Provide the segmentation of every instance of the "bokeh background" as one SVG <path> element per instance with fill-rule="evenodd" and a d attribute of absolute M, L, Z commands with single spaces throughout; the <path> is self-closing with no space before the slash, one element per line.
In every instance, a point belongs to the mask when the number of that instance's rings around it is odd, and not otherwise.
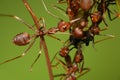
<path fill-rule="evenodd" d="M 101 33 L 104 34 L 112 34 L 116 36 L 115 38 L 101 42 L 95 45 L 93 49 L 92 44 L 88 47 L 83 47 L 83 51 L 85 59 L 85 67 L 87 67 L 91 69 L 88 73 L 78 79 L 79 80 L 120 80 L 120 30 L 120 20 L 119 18 L 113 21 L 109 21 L 107 16 L 106 15 L 106 20 L 109 26 L 109 29 Z M 44 53 L 42 50 L 42 56 L 41 54 L 40 58 L 33 68 L 32 72 L 29 71 L 30 66 L 34 60 L 37 56 L 39 51 L 39 40 L 38 38 L 36 42 L 33 46 L 28 52 L 28 54 L 24 57 L 20 59 L 16 60 L 13 61 L 0 66 L 0 80 L 40 80 L 44 79 L 45 80 L 49 80 L 49 79 Z M 0 62 L 5 61 L 3 60 L 9 59 L 16 56 L 21 54 L 28 46 L 17 46 L 12 43 L 12 40 L 15 35 L 22 32 L 27 32 L 31 34 L 31 35 L 35 33 L 29 29 L 23 24 L 19 22 L 14 19 L 6 17 L 0 17 Z M 16 15 L 23 19 L 28 23 L 32 25 L 34 24 L 31 17 L 25 7 L 22 1 L 23 0 L 0 0 L 0 13 Z M 54 27 L 56 26 L 59 20 L 53 17 L 46 12 L 44 8 L 41 0 L 28 0 L 28 1 L 36 15 L 40 18 L 40 17 L 44 17 L 45 18 L 46 26 L 47 28 Z M 62 43 L 56 40 L 46 36 L 47 37 L 45 37 L 49 52 L 50 58 L 51 60 L 52 58 L 56 52 L 58 52 L 63 45 Z M 60 13 L 55 9 L 51 6 L 56 4 L 57 0 L 44 0 L 49 10 L 61 18 L 67 21 L 69 19 L 68 18 Z M 58 68 L 53 68 L 53 70 L 54 74 L 65 73 L 65 71 L 60 64 Z M 68 35 L 62 34 L 56 34 L 55 36 L 60 38 L 60 39 L 64 41 L 68 39 Z M 98 36 L 94 39 L 97 40 L 101 39 L 106 37 Z M 74 50 L 70 53 L 74 55 L 75 51 L 76 50 Z M 55 80 L 59 80 L 60 77 L 56 78 L 55 79 Z M 63 7 L 66 5 L 57 5 Z M 101 26 L 106 26 L 103 24 L 101 24 Z M 114 8 L 114 6 L 110 8 Z"/>

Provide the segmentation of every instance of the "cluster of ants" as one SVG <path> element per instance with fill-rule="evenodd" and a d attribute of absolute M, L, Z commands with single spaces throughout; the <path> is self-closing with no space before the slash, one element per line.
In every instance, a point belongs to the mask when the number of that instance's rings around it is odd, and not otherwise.
<path fill-rule="evenodd" d="M 69 21 L 67 22 L 63 20 L 61 20 L 58 23 L 57 27 L 52 27 L 48 29 L 46 29 L 44 18 L 42 17 L 39 19 L 38 19 L 28 3 L 27 0 L 22 0 L 25 6 L 29 12 L 32 17 L 33 21 L 34 21 L 34 25 L 31 25 L 27 23 L 22 19 L 17 16 L 13 15 L 4 14 L 0 14 L 0 16 L 10 17 L 15 19 L 24 24 L 30 29 L 36 32 L 32 36 L 26 32 L 21 33 L 16 35 L 13 39 L 13 43 L 14 43 L 19 46 L 24 46 L 28 44 L 29 44 L 29 47 L 20 55 L 0 63 L 0 65 L 14 60 L 22 57 L 25 56 L 28 51 L 32 46 L 38 37 L 39 39 L 40 37 L 40 51 L 38 55 L 38 56 L 33 63 L 30 68 L 31 71 L 33 66 L 34 65 L 40 56 L 41 54 L 41 49 L 43 48 L 45 54 L 50 80 L 54 80 L 54 77 L 62 76 L 61 77 L 60 79 L 69 80 L 76 80 L 81 76 L 86 73 L 91 69 L 87 68 L 84 68 L 84 57 L 82 51 L 82 46 L 83 44 L 87 46 L 89 46 L 89 44 L 91 41 L 93 45 L 101 41 L 112 38 L 114 37 L 111 35 L 105 35 L 108 37 L 104 39 L 99 41 L 94 41 L 94 37 L 97 35 L 101 35 L 100 32 L 108 29 L 108 26 L 105 20 L 104 16 L 107 12 L 109 18 L 111 21 L 120 16 L 119 15 L 114 9 L 114 11 L 109 9 L 109 6 L 113 5 L 117 5 L 118 1 L 116 0 L 58 0 L 58 3 L 61 4 L 67 4 L 67 7 L 65 11 L 66 15 L 68 15 L 69 19 Z M 52 35 L 58 32 L 63 32 L 61 33 L 68 31 L 69 29 L 69 39 L 65 42 L 64 46 L 60 49 L 59 53 L 61 57 L 63 57 L 65 61 L 63 61 L 57 58 L 55 53 L 55 55 L 51 62 L 50 62 L 47 46 L 44 37 L 45 35 L 49 36 L 58 40 L 61 40 Z M 65 68 L 66 72 L 62 74 L 54 75 L 53 76 L 52 67 L 52 63 L 55 58 L 57 62 L 57 63 L 62 65 Z M 73 60 L 70 59 L 72 59 L 70 53 L 71 49 L 72 51 L 73 49 L 77 49 L 76 50 Z M 53 16 L 57 17 L 49 11 L 48 11 L 46 6 L 43 0 L 42 1 L 46 11 Z M 105 24 L 105 28 L 101 29 L 99 25 L 103 22 Z M 55 5 L 54 7 L 59 8 L 57 9 L 64 10 Z M 112 13 L 116 17 L 112 18 L 111 17 Z M 35 28 L 36 26 L 36 30 Z"/>

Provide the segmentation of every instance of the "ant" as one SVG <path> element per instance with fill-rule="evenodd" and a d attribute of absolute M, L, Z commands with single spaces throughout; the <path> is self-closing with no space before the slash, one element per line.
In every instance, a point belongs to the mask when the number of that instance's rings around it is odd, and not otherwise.
<path fill-rule="evenodd" d="M 4 64 L 11 61 L 18 59 L 26 55 L 29 50 L 33 45 L 38 37 L 40 38 L 40 51 L 37 57 L 33 63 L 32 64 L 30 68 L 30 71 L 32 71 L 32 68 L 39 58 L 41 54 L 41 50 L 43 46 L 43 51 L 44 49 L 47 65 L 47 66 L 49 74 L 50 80 L 53 80 L 53 75 L 50 61 L 47 47 L 44 37 L 46 35 L 47 35 L 60 41 L 61 41 L 60 39 L 55 37 L 49 34 L 54 34 L 59 31 L 62 32 L 63 32 L 69 29 L 70 25 L 71 24 L 76 21 L 80 19 L 79 18 L 74 20 L 72 20 L 68 22 L 66 22 L 62 20 L 58 23 L 57 27 L 53 27 L 48 29 L 47 31 L 46 28 L 45 22 L 43 17 L 42 17 L 39 19 L 37 18 L 35 14 L 32 10 L 30 6 L 27 1 L 28 0 L 23 0 L 23 2 L 25 6 L 29 12 L 32 17 L 34 22 L 34 26 L 36 26 L 36 29 L 34 29 L 34 27 L 24 21 L 24 20 L 17 16 L 13 15 L 4 14 L 0 14 L 0 16 L 9 17 L 13 18 L 20 22 L 24 24 L 30 29 L 36 32 L 35 33 L 35 34 L 31 36 L 29 33 L 25 32 L 23 32 L 14 36 L 13 41 L 14 44 L 18 46 L 25 46 L 29 44 L 28 48 L 20 55 L 10 59 L 6 60 L 5 61 L 0 63 L 0 65 Z M 46 8 L 45 5 L 44 7 Z M 44 6 L 44 3 L 43 4 Z"/>
<path fill-rule="evenodd" d="M 74 57 L 73 61 L 71 61 L 71 57 L 69 55 L 69 51 L 71 51 L 67 48 L 62 48 L 60 51 L 60 55 L 64 54 L 62 55 L 64 55 L 66 51 L 66 55 L 61 57 L 64 57 L 66 63 L 65 63 L 59 59 L 57 57 L 56 60 L 57 60 L 59 64 L 61 64 L 66 71 L 65 75 L 64 73 L 62 74 L 58 74 L 53 76 L 56 77 L 61 76 L 61 79 L 60 80 L 64 77 L 65 77 L 65 80 L 75 80 L 86 73 L 91 69 L 87 68 L 83 68 L 84 64 L 84 58 L 82 52 L 82 50 L 80 48 L 79 46 Z M 80 62 L 81 64 L 81 69 L 79 66 Z M 86 70 L 85 71 L 85 72 L 82 71 Z M 73 49 L 72 47 L 71 49 Z M 78 76 L 77 74 L 78 72 Z"/>
<path fill-rule="evenodd" d="M 66 63 L 65 63 L 62 61 L 58 59 L 57 60 L 58 62 L 55 66 L 59 65 L 57 64 L 62 64 L 66 71 L 67 71 L 66 74 L 55 75 L 55 77 L 60 76 L 64 76 L 65 78 L 65 80 L 70 80 L 68 79 L 73 80 L 75 80 L 81 76 L 82 75 L 88 72 L 90 70 L 88 68 L 84 68 L 84 56 L 83 56 L 81 48 L 82 48 L 82 44 L 84 44 L 83 40 L 82 39 L 78 39 L 71 35 L 69 39 L 69 42 L 66 44 L 65 45 L 63 48 L 61 48 L 60 52 L 59 50 L 59 55 L 64 58 Z M 77 49 L 76 53 L 75 53 L 73 61 L 71 61 L 71 58 L 69 54 L 72 49 L 75 49 L 73 48 Z M 51 64 L 56 56 L 56 53 L 52 61 L 51 60 Z M 81 68 L 79 68 L 79 66 L 77 65 L 81 64 Z M 76 73 L 79 73 L 78 77 L 77 75 L 76 77 Z M 73 46 L 72 45 L 74 46 L 70 49 L 69 48 L 69 47 Z M 84 72 L 82 71 L 87 70 Z"/>
<path fill-rule="evenodd" d="M 113 15 L 113 13 L 109 8 L 110 5 L 117 5 L 116 1 L 114 0 L 98 0 L 100 1 L 96 2 L 98 5 L 97 10 L 101 12 L 101 16 L 102 15 L 107 11 L 108 16 L 111 21 L 117 18 L 118 16 L 117 14 L 113 19 L 111 16 L 111 12 Z"/>
<path fill-rule="evenodd" d="M 56 32 L 57 32 L 58 29 L 54 28 L 55 29 L 51 28 L 47 30 L 46 31 L 45 26 L 46 28 L 44 18 L 40 17 L 42 18 L 38 19 L 34 12 L 32 10 L 28 2 L 26 1 L 28 0 L 22 0 L 26 8 L 29 12 L 34 22 L 36 29 L 32 28 L 34 27 L 30 25 L 23 20 L 17 16 L 4 14 L 0 14 L 0 16 L 10 17 L 15 19 L 24 24 L 29 28 L 34 31 L 35 31 L 35 34 L 32 36 L 26 32 L 21 33 L 16 35 L 13 39 L 13 43 L 19 46 L 24 46 L 28 44 L 29 44 L 28 48 L 20 55 L 13 58 L 12 58 L 0 63 L 0 65 L 4 64 L 11 61 L 21 58 L 25 56 L 29 50 L 33 45 L 38 37 L 39 39 L 40 37 L 40 51 L 37 58 L 35 60 L 31 66 L 30 70 L 31 70 L 33 66 L 40 56 L 41 54 L 41 49 L 43 48 L 45 55 L 47 66 L 49 74 L 49 76 L 50 80 L 54 80 L 52 70 L 50 61 L 47 47 L 44 37 L 45 35 L 54 34 Z M 41 23 L 38 22 L 41 21 Z"/>
<path fill-rule="evenodd" d="M 106 2 L 105 4 L 104 1 L 105 0 L 102 0 L 100 4 L 98 4 L 97 9 L 99 11 L 96 11 L 92 13 L 90 13 L 90 17 L 92 22 L 92 24 L 86 32 L 85 30 L 86 34 L 86 40 L 85 38 L 86 42 L 85 40 L 87 46 L 88 44 L 89 46 L 89 42 L 92 41 L 93 41 L 94 44 L 94 37 L 95 35 L 99 35 L 100 31 L 103 31 L 108 29 L 108 27 L 107 22 L 106 24 L 104 17 L 103 19 L 103 15 L 107 9 L 108 10 L 109 10 L 106 5 L 107 1 Z M 99 24 L 103 21 L 106 26 L 105 28 L 101 29 L 100 30 Z M 108 39 L 114 37 L 110 35 L 106 35 L 109 37 L 105 39 Z M 103 40 L 104 40 L 104 39 L 103 38 Z"/>
<path fill-rule="evenodd" d="M 95 0 L 94 1 L 93 3 L 92 0 L 66 0 L 67 6 L 66 12 L 68 15 L 70 21 L 75 19 L 80 18 L 79 20 L 74 22 L 67 27 L 65 27 L 64 29 L 60 29 L 61 31 L 62 32 L 63 32 L 69 29 L 71 35 L 70 36 L 68 42 L 69 40 L 69 44 L 68 45 L 63 47 L 59 52 L 60 56 L 64 58 L 66 63 L 67 67 L 71 67 L 73 64 L 74 63 L 76 64 L 81 63 L 82 60 L 83 62 L 83 55 L 78 53 L 81 52 L 81 49 L 78 48 L 78 46 L 82 46 L 80 45 L 85 44 L 87 46 L 89 45 L 90 41 L 93 41 L 93 44 L 99 42 L 99 41 L 94 42 L 94 36 L 99 34 L 100 32 L 101 31 L 105 30 L 106 28 L 101 30 L 100 28 L 99 25 L 103 20 L 106 26 L 107 26 L 106 22 L 104 21 L 103 14 L 104 12 L 99 9 L 98 8 L 98 12 L 90 13 L 90 12 L 95 4 Z M 69 47 L 72 45 L 77 49 L 76 56 L 74 56 L 74 60 L 72 63 L 69 55 L 69 52 L 73 49 L 69 49 Z M 88 17 L 90 16 L 92 23 L 92 24 L 88 29 L 86 28 L 88 26 Z M 70 78 L 75 76 L 75 74 L 70 71 L 70 72 L 67 73 L 71 75 L 69 76 L 67 77 L 71 77 Z M 60 3 L 62 3 L 65 1 L 63 0 L 59 0 Z M 77 56 L 79 57 L 78 63 L 77 63 L 76 59 L 77 61 Z M 113 36 L 109 35 L 109 38 L 105 38 L 108 39 L 112 37 Z M 97 7 L 97 9 L 99 5 L 100 7 L 100 4 L 98 4 Z M 60 61 L 61 60 L 57 60 L 59 61 L 62 63 L 64 63 Z M 62 25 L 61 27 L 58 28 L 63 28 Z M 55 55 L 53 59 L 55 58 L 56 54 Z M 51 64 L 53 61 L 52 59 Z M 87 29 L 86 31 L 85 28 Z M 68 25 L 67 23 L 66 25 Z M 101 39 L 100 41 L 102 41 Z M 65 76 L 67 76 L 66 74 Z M 80 59 L 80 62 L 79 61 Z M 84 65 L 84 62 L 83 63 Z M 68 69 L 69 71 L 69 68 Z"/>

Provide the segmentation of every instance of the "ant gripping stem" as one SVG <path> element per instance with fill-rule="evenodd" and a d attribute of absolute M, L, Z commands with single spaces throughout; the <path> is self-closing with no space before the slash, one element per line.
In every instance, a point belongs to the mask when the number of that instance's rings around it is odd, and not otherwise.
<path fill-rule="evenodd" d="M 51 66 L 49 56 L 47 47 L 43 36 L 44 35 L 40 36 L 40 40 L 42 44 L 42 46 L 44 50 L 47 64 L 47 66 L 49 74 L 50 80 L 54 80 L 53 77 L 52 69 Z M 40 27 L 38 19 L 33 12 L 31 8 L 27 2 L 28 1 L 24 0 L 23 1 L 27 9 L 31 15 L 35 24 L 37 29 L 38 29 L 39 31 Z M 41 31 L 40 30 L 40 32 L 41 32 Z"/>
<path fill-rule="evenodd" d="M 48 34 L 49 31 L 47 32 L 42 29 L 42 27 L 45 29 L 44 19 L 43 21 L 41 17 L 40 20 L 42 20 L 42 26 L 39 22 L 39 20 L 34 13 L 31 8 L 27 1 L 28 0 L 23 0 L 23 2 L 25 5 L 27 9 L 31 15 L 33 19 L 34 23 L 36 27 L 36 29 L 32 28 L 34 27 L 30 25 L 23 20 L 17 16 L 12 15 L 0 14 L 0 16 L 10 17 L 15 19 L 24 24 L 29 28 L 36 32 L 33 36 L 31 36 L 27 33 L 25 33 L 27 32 L 18 34 L 14 37 L 13 41 L 16 45 L 20 46 L 24 46 L 28 44 L 29 44 L 28 48 L 20 55 L 13 58 L 12 58 L 0 63 L 0 65 L 4 64 L 11 61 L 18 59 L 26 55 L 28 51 L 33 45 L 38 37 L 40 38 L 40 45 L 41 43 L 40 48 L 40 52 L 38 56 L 35 60 L 31 66 L 31 69 L 40 56 L 42 47 L 43 47 L 45 54 L 47 65 L 48 70 L 49 74 L 50 80 L 53 80 L 53 76 L 50 62 L 48 51 L 44 38 L 44 35 Z M 33 37 L 33 40 L 30 44 L 30 42 Z"/>

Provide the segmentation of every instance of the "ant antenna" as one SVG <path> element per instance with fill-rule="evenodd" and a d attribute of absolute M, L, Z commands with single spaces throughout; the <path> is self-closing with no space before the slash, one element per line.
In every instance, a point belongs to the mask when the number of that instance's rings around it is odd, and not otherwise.
<path fill-rule="evenodd" d="M 116 36 L 107 34 L 103 35 L 101 33 L 101 36 L 107 36 L 107 38 L 102 39 L 94 42 L 94 44 L 104 41 L 105 40 L 112 39 Z"/>
<path fill-rule="evenodd" d="M 47 13 L 56 18 L 62 20 L 62 19 L 57 16 L 48 10 L 48 9 L 45 4 L 44 0 L 42 0 L 43 5 Z"/>
<path fill-rule="evenodd" d="M 4 14 L 0 14 L 0 16 L 9 17 L 13 18 L 22 23 L 26 25 L 28 28 L 33 30 L 34 31 L 36 30 L 32 27 L 34 26 L 32 26 L 24 21 L 24 20 L 19 17 L 15 15 Z"/>

